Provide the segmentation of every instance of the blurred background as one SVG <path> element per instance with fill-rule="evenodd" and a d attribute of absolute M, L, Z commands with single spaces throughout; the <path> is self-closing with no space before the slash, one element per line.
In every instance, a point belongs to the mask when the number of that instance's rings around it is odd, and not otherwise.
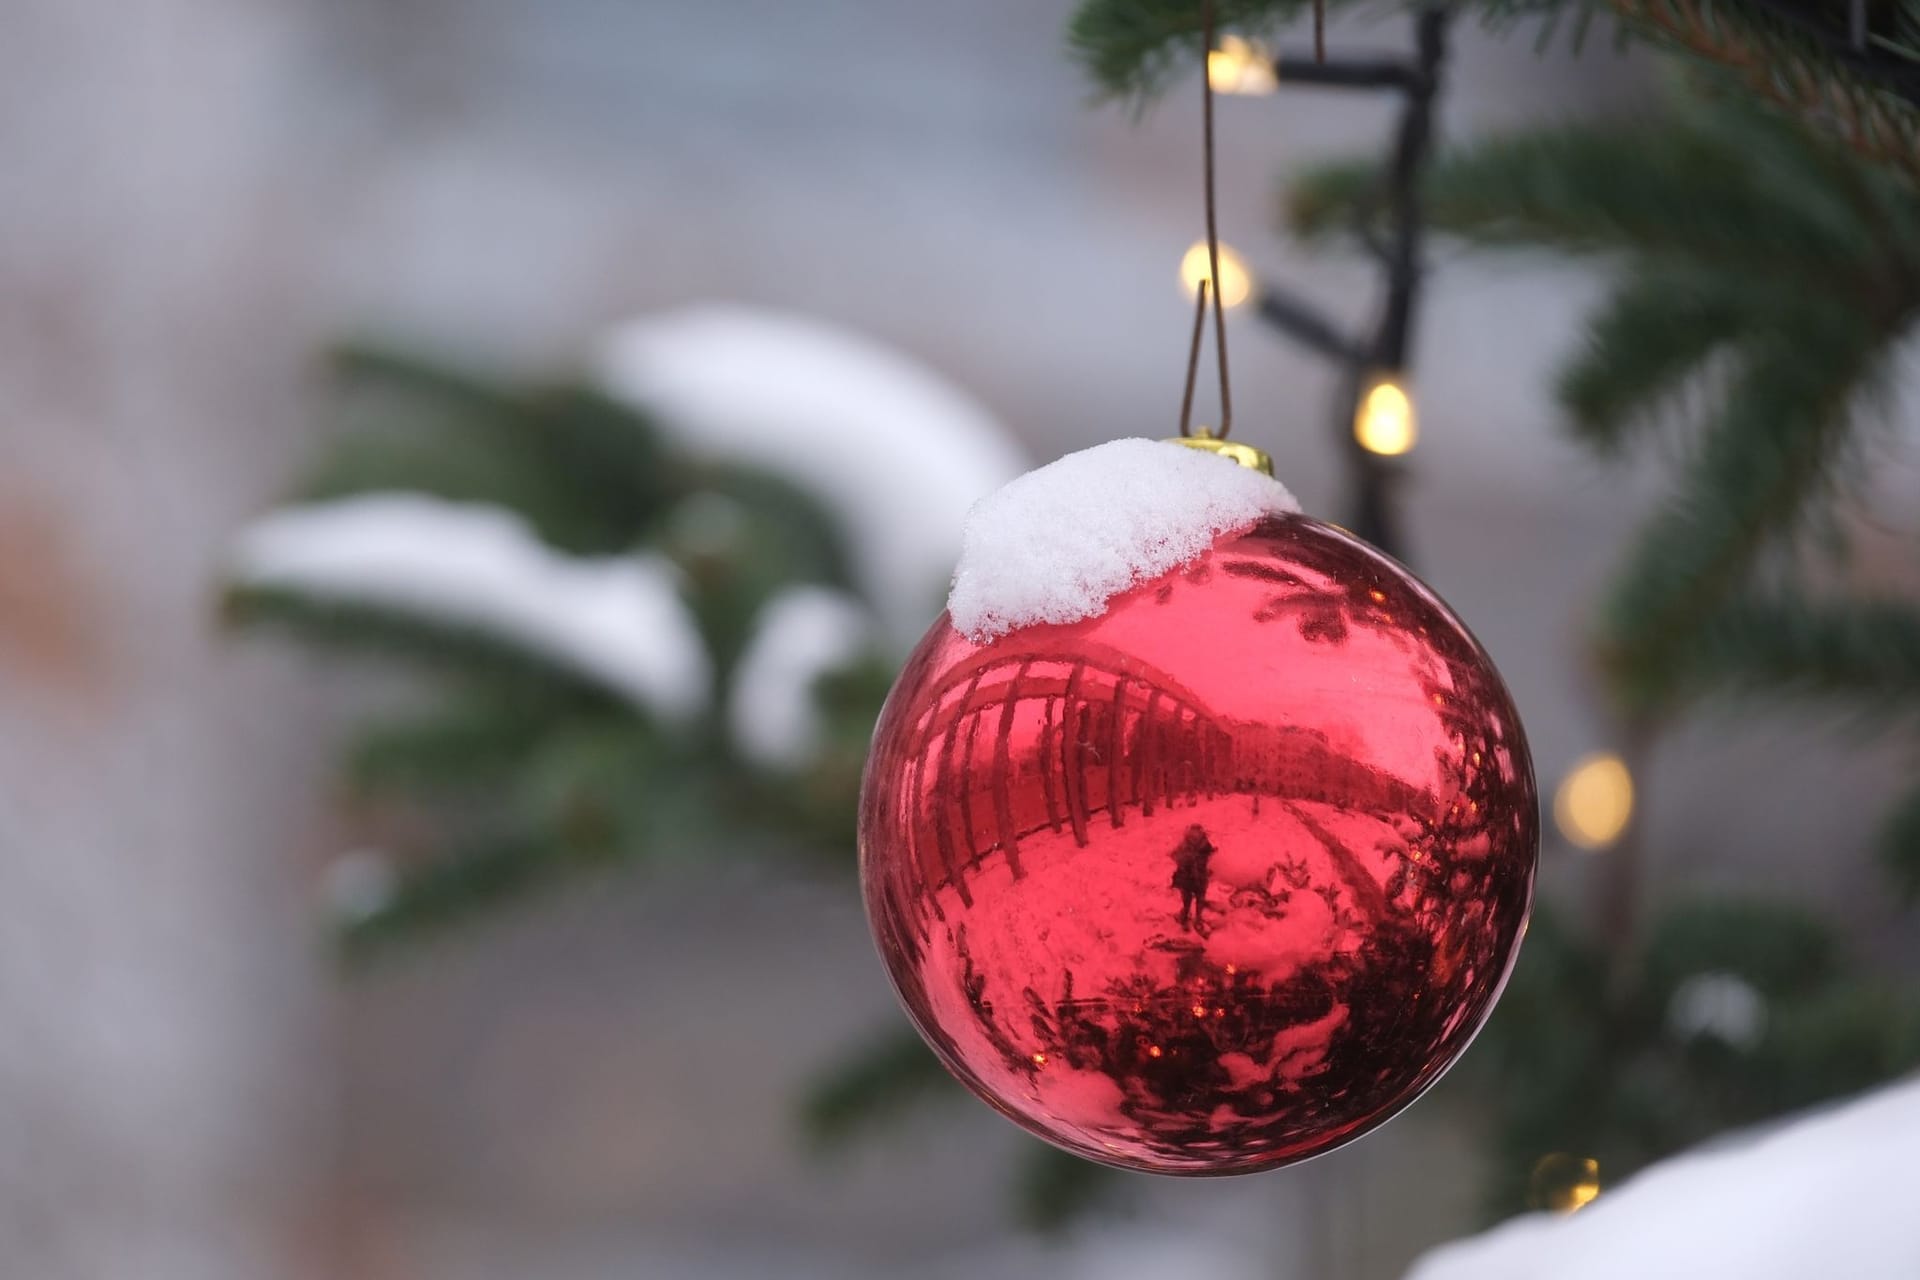
<path fill-rule="evenodd" d="M 1197 83 L 1141 115 L 1103 104 L 1065 46 L 1070 0 L 977 0 L 967 5 L 606 0 L 137 0 L 109 7 L 17 0 L 0 17 L 0 1124 L 0 1251 L 19 1276 L 460 1278 L 654 1276 L 1399 1276 L 1420 1251 L 1516 1211 L 1575 1207 L 1630 1167 L 1716 1131 L 1870 1085 L 1911 1067 L 1916 937 L 1876 835 L 1914 771 L 1910 739 L 1848 728 L 1822 703 L 1623 716 L 1590 656 L 1589 619 L 1686 454 L 1671 436 L 1608 461 L 1567 433 L 1553 384 L 1608 276 L 1551 246 L 1494 257 L 1436 240 L 1406 378 L 1420 439 L 1394 473 L 1403 554 L 1476 629 L 1525 715 L 1544 798 L 1575 776 L 1543 855 L 1542 897 L 1622 950 L 1676 904 L 1709 904 L 1677 937 L 1714 944 L 1664 971 L 1656 1012 L 1592 1050 L 1634 1085 L 1586 1108 L 1634 1137 L 1552 1127 L 1593 1084 L 1572 1067 L 1538 1106 L 1500 1099 L 1498 1067 L 1544 1079 L 1519 1044 L 1592 1045 L 1554 1020 L 1583 961 L 1540 975 L 1476 1093 L 1474 1066 L 1382 1132 L 1308 1166 L 1227 1184 L 1063 1177 L 1005 1122 L 900 1064 L 896 1012 L 852 886 L 851 797 L 865 736 L 894 663 L 936 612 L 967 504 L 1026 467 L 1114 437 L 1173 432 L 1192 306 L 1176 266 L 1200 230 Z M 1393 97 L 1301 88 L 1219 101 L 1221 230 L 1252 270 L 1357 329 L 1381 304 L 1372 263 L 1283 228 L 1276 187 L 1327 160 L 1384 157 L 1401 108 Z M 1459 23 L 1437 112 L 1444 147 L 1646 106 L 1670 75 L 1598 37 L 1581 52 Z M 1266 449 L 1307 510 L 1345 518 L 1344 373 L 1237 307 L 1230 315 L 1239 437 Z M 1812 580 L 1898 599 L 1915 588 L 1913 463 L 1897 452 L 1899 359 L 1888 357 L 1885 408 L 1837 516 L 1848 559 Z M 1407 49 L 1408 19 L 1335 21 L 1333 48 Z"/>

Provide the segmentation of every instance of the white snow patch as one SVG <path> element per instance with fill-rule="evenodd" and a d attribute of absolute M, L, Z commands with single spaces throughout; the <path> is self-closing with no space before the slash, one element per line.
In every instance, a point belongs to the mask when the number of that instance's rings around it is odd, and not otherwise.
<path fill-rule="evenodd" d="M 398 887 L 398 875 L 392 861 L 382 852 L 372 849 L 356 849 L 340 855 L 326 868 L 322 881 L 322 895 L 331 914 L 338 919 L 349 924 L 363 922 L 384 910 L 392 903 Z"/>
<path fill-rule="evenodd" d="M 1656 1164 L 1569 1218 L 1530 1216 L 1426 1254 L 1407 1276 L 1409 1280 L 1617 1280 L 1621 1277 L 1739 1277 L 1743 1280 L 1802 1280 L 1823 1275 L 1856 1280 L 1909 1280 L 1920 1275 L 1920 1216 L 1913 1213 L 1912 1161 L 1920 1133 L 1920 1079 L 1912 1079 L 1733 1145 L 1721 1145 Z"/>
<path fill-rule="evenodd" d="M 860 581 L 900 647 L 913 643 L 931 619 L 959 548 L 962 523 L 972 502 L 1019 474 L 1026 465 L 1007 430 L 977 403 L 927 367 L 875 341 L 818 320 L 745 306 L 709 303 L 629 321 L 605 337 L 594 366 L 605 389 L 657 416 L 661 427 L 694 456 L 760 465 L 781 474 L 820 501 L 841 520 Z"/>
<path fill-rule="evenodd" d="M 659 556 L 641 555 L 587 559 L 567 556 L 547 547 L 518 516 L 489 506 L 453 503 L 417 494 L 384 493 L 271 512 L 242 531 L 232 552 L 229 575 L 239 584 L 294 590 L 322 599 L 375 606 L 498 633 L 513 642 L 586 675 L 660 716 L 680 721 L 698 715 L 707 704 L 712 669 L 702 638 L 678 591 L 675 567 Z"/>
<path fill-rule="evenodd" d="M 1676 986 L 1667 1006 L 1667 1027 L 1678 1039 L 1716 1038 L 1735 1048 L 1750 1051 L 1763 1039 L 1769 1014 L 1765 997 L 1745 979 L 1728 972 L 1717 971 L 1692 975 Z"/>
<path fill-rule="evenodd" d="M 872 640 L 871 617 L 857 602 L 843 593 L 820 587 L 799 587 L 786 590 L 766 603 L 756 621 L 755 631 L 735 671 L 728 714 L 734 742 L 748 759 L 768 768 L 792 768 L 804 764 L 820 742 L 821 724 L 812 689 L 818 677 L 844 666 L 866 652 Z"/>
<path fill-rule="evenodd" d="M 948 604 L 954 627 L 976 643 L 1030 624 L 1072 622 L 1100 615 L 1114 596 L 1197 558 L 1223 533 L 1244 528 L 1269 515 L 1297 512 L 1300 506 L 1277 480 L 1218 455 L 1162 441 L 1125 438 L 1072 454 L 1019 478 L 977 503 L 967 517 L 961 554 Z"/>

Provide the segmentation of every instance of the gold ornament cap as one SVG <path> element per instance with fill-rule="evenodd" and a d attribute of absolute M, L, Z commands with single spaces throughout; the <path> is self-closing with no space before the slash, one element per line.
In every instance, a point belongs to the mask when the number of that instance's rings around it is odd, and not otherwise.
<path fill-rule="evenodd" d="M 1169 438 L 1165 442 L 1216 454 L 1229 459 L 1242 466 L 1272 477 L 1274 473 L 1272 461 L 1267 453 L 1252 446 L 1215 437 L 1203 427 L 1191 435 Z"/>

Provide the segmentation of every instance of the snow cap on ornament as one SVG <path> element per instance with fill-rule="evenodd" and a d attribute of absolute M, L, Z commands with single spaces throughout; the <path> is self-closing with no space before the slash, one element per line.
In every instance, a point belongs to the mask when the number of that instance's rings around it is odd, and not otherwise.
<path fill-rule="evenodd" d="M 1035 623 L 1069 623 L 1100 615 L 1114 596 L 1198 558 L 1221 534 L 1249 527 L 1262 517 L 1299 512 L 1299 503 L 1272 475 L 1266 456 L 1243 446 L 1181 447 L 1222 443 L 1196 437 L 1181 441 L 1117 440 L 1069 455 L 1018 478 L 977 503 L 968 514 L 948 606 L 955 629 L 978 643 Z"/>

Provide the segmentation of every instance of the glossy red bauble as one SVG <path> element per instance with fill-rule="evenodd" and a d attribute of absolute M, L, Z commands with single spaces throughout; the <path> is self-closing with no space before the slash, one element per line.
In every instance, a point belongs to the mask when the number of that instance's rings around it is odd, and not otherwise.
<path fill-rule="evenodd" d="M 882 714 L 861 800 L 861 870 L 869 914 L 888 969 L 913 1020 L 950 1069 L 983 1099 L 1032 1132 L 1098 1162 L 1168 1174 L 1227 1174 L 1277 1167 L 1332 1149 L 1386 1120 L 1431 1085 L 1462 1052 L 1488 1014 L 1513 961 L 1531 897 L 1539 828 L 1530 759 L 1513 703 L 1484 651 L 1443 603 L 1396 563 L 1337 527 L 1288 515 L 1221 539 L 1202 558 L 1112 600 L 1105 614 L 1070 625 L 1035 625 L 974 645 L 943 616 L 917 648 Z"/>

